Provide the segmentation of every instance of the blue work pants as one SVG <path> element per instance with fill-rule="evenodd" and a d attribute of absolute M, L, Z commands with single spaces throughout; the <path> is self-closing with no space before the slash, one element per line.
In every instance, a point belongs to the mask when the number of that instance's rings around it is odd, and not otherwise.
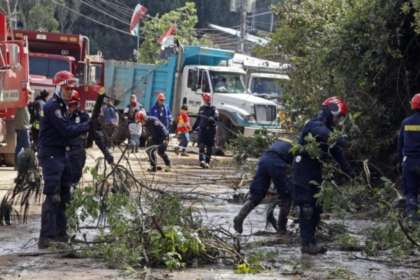
<path fill-rule="evenodd" d="M 66 159 L 70 162 L 71 168 L 72 184 L 76 184 L 79 182 L 83 175 L 83 169 L 85 165 L 86 161 L 86 153 L 85 149 L 81 148 L 74 148 L 67 151 L 66 152 Z"/>
<path fill-rule="evenodd" d="M 199 157 L 199 161 L 201 162 L 203 161 L 207 163 L 210 163 L 210 161 L 212 153 L 212 148 L 215 144 L 216 129 L 212 127 L 200 127 L 199 130 L 198 135 Z"/>
<path fill-rule="evenodd" d="M 407 156 L 404 160 L 402 166 L 402 177 L 401 188 L 403 193 L 406 197 L 406 209 L 407 213 L 414 211 L 418 212 L 418 199 L 420 176 L 420 157 Z"/>
<path fill-rule="evenodd" d="M 163 142 L 165 140 L 157 140 L 152 138 L 152 146 L 148 148 L 148 153 L 151 166 L 156 167 L 157 163 L 155 153 L 157 150 L 157 154 L 163 159 L 166 166 L 170 166 L 171 164 L 170 160 L 166 152 L 167 148 L 167 145 L 164 145 Z"/>
<path fill-rule="evenodd" d="M 279 156 L 274 154 L 264 154 L 259 160 L 256 173 L 250 187 L 251 196 L 250 200 L 254 207 L 258 206 L 265 197 L 270 186 L 271 180 L 272 180 L 274 184 L 278 194 L 280 195 L 281 201 L 280 207 L 285 208 L 290 208 L 292 200 L 291 197 L 291 186 L 286 173 L 286 164 L 283 159 Z"/>
<path fill-rule="evenodd" d="M 56 153 L 54 149 L 44 149 L 44 156 L 39 158 L 39 162 L 42 168 L 44 180 L 44 190 L 43 192 L 46 196 L 44 203 L 42 204 L 41 223 L 41 227 L 40 238 L 53 238 L 58 235 L 65 235 L 67 224 L 67 219 L 65 215 L 66 205 L 70 200 L 70 187 L 72 182 L 71 163 L 66 159 L 64 149 L 62 152 Z M 60 203 L 54 203 L 53 198 L 55 193 L 60 193 Z"/>
<path fill-rule="evenodd" d="M 315 243 L 315 230 L 320 221 L 320 215 L 323 211 L 322 206 L 317 204 L 317 199 L 313 196 L 319 192 L 322 181 L 322 165 L 319 161 L 312 159 L 308 156 L 295 156 L 293 164 L 293 199 L 300 208 L 300 215 L 299 220 L 301 240 L 303 246 L 308 244 Z M 305 213 L 304 209 L 310 209 L 310 215 L 307 215 L 308 211 Z M 315 185 L 311 182 L 317 183 Z"/>
<path fill-rule="evenodd" d="M 189 133 L 181 133 L 180 136 L 181 136 L 181 140 L 179 144 L 180 147 L 183 147 L 182 152 L 185 152 L 189 142 L 190 136 L 189 138 Z"/>

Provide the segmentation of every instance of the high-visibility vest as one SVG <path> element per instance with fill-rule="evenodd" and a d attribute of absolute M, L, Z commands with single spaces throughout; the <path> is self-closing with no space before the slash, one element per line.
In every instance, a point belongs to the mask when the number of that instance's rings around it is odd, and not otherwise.
<path fill-rule="evenodd" d="M 191 129 L 189 117 L 186 110 L 181 110 L 180 114 L 178 115 L 177 122 L 177 133 L 188 133 Z"/>

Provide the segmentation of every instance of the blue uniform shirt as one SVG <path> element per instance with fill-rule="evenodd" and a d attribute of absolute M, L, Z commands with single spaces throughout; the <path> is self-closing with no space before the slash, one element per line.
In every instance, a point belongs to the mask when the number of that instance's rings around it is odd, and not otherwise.
<path fill-rule="evenodd" d="M 353 178 L 357 175 L 351 168 L 347 162 L 340 148 L 346 146 L 346 141 L 343 139 L 338 139 L 334 147 L 330 148 L 328 144 L 328 140 L 332 132 L 332 128 L 327 126 L 324 122 L 321 121 L 321 118 L 317 118 L 309 121 L 305 126 L 302 132 L 301 136 L 299 140 L 299 144 L 304 145 L 308 142 L 304 139 L 310 132 L 315 138 L 316 136 L 316 141 L 320 143 L 320 147 L 322 151 L 322 160 L 325 161 L 330 153 L 339 165 L 342 171 Z M 302 152 L 301 156 L 307 157 L 311 165 L 316 166 L 321 166 L 322 164 L 319 160 L 315 158 L 311 158 L 307 152 Z"/>
<path fill-rule="evenodd" d="M 151 135 L 153 139 L 157 141 L 169 139 L 169 135 L 168 131 L 164 125 L 160 122 L 158 118 L 150 116 L 146 117 L 146 125 L 144 126 Z"/>
<path fill-rule="evenodd" d="M 159 106 L 157 102 L 150 108 L 149 116 L 152 116 L 158 118 L 165 127 L 168 128 L 170 123 L 173 121 L 170 108 L 169 107 L 167 104 L 163 103 L 162 106 Z"/>
<path fill-rule="evenodd" d="M 415 114 L 403 120 L 400 130 L 398 141 L 398 154 L 400 162 L 402 161 L 404 156 L 411 156 L 420 157 L 420 110 L 416 110 Z"/>
<path fill-rule="evenodd" d="M 116 122 L 116 112 L 114 108 L 108 105 L 104 105 L 104 107 L 102 108 L 104 119 L 104 123 L 107 124 L 115 124 Z"/>
<path fill-rule="evenodd" d="M 286 164 L 292 164 L 293 160 L 293 154 L 288 151 L 293 147 L 292 143 L 294 142 L 285 138 L 281 138 L 276 142 L 267 150 L 266 150 L 265 154 L 275 154 L 279 156 L 283 159 Z"/>
<path fill-rule="evenodd" d="M 215 106 L 202 105 L 199 110 L 199 114 L 197 117 L 192 129 L 194 130 L 198 127 L 203 128 L 215 128 L 216 126 L 216 122 L 220 121 L 219 120 L 219 115 L 218 111 Z"/>
<path fill-rule="evenodd" d="M 72 125 L 76 125 L 82 123 L 88 122 L 90 118 L 88 114 L 79 110 L 78 110 L 74 113 L 69 115 L 70 124 Z M 69 146 L 74 147 L 82 146 L 85 147 L 87 146 L 87 142 L 86 144 L 87 138 L 86 133 L 83 134 L 73 138 L 69 139 Z"/>
<path fill-rule="evenodd" d="M 40 147 L 38 156 L 42 158 L 44 149 L 52 148 L 56 148 L 64 153 L 66 146 L 69 146 L 69 140 L 89 130 L 91 125 L 87 122 L 76 125 L 71 125 L 67 111 L 67 106 L 63 99 L 55 93 L 51 99 L 46 102 L 42 110 L 41 115 L 40 129 L 39 146 Z"/>

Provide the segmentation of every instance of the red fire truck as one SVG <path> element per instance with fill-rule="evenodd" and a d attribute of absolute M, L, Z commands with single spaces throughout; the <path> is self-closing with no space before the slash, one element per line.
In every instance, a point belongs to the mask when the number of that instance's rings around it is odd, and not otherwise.
<path fill-rule="evenodd" d="M 8 33 L 5 15 L 0 13 L 0 102 L 0 154 L 3 161 L 7 166 L 14 166 L 15 135 L 14 128 L 14 109 L 19 108 L 26 107 L 28 103 L 29 71 L 27 41 L 25 37 L 16 38 L 13 40 L 7 38 Z"/>
<path fill-rule="evenodd" d="M 70 34 L 33 31 L 15 30 L 14 33 L 15 38 L 23 38 L 26 36 L 28 40 L 30 73 L 30 79 L 31 87 L 37 94 L 45 88 L 52 93 L 54 89 L 52 82 L 54 75 L 59 71 L 66 70 L 74 74 L 80 80 L 80 86 L 76 90 L 80 93 L 81 99 L 80 108 L 88 111 L 92 109 L 99 89 L 104 86 L 104 62 L 92 61 L 89 57 L 89 49 L 90 47 L 89 40 L 86 36 Z"/>

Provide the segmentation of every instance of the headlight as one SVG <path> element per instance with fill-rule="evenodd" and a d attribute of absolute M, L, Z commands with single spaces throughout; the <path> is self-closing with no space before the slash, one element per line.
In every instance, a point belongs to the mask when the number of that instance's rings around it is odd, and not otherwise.
<path fill-rule="evenodd" d="M 245 119 L 247 122 L 254 123 L 256 122 L 254 115 L 248 115 L 244 117 L 246 118 Z"/>
<path fill-rule="evenodd" d="M 255 123 L 256 121 L 254 115 L 251 114 L 249 115 L 238 114 L 240 113 L 237 114 L 239 118 L 246 121 L 246 122 Z"/>

